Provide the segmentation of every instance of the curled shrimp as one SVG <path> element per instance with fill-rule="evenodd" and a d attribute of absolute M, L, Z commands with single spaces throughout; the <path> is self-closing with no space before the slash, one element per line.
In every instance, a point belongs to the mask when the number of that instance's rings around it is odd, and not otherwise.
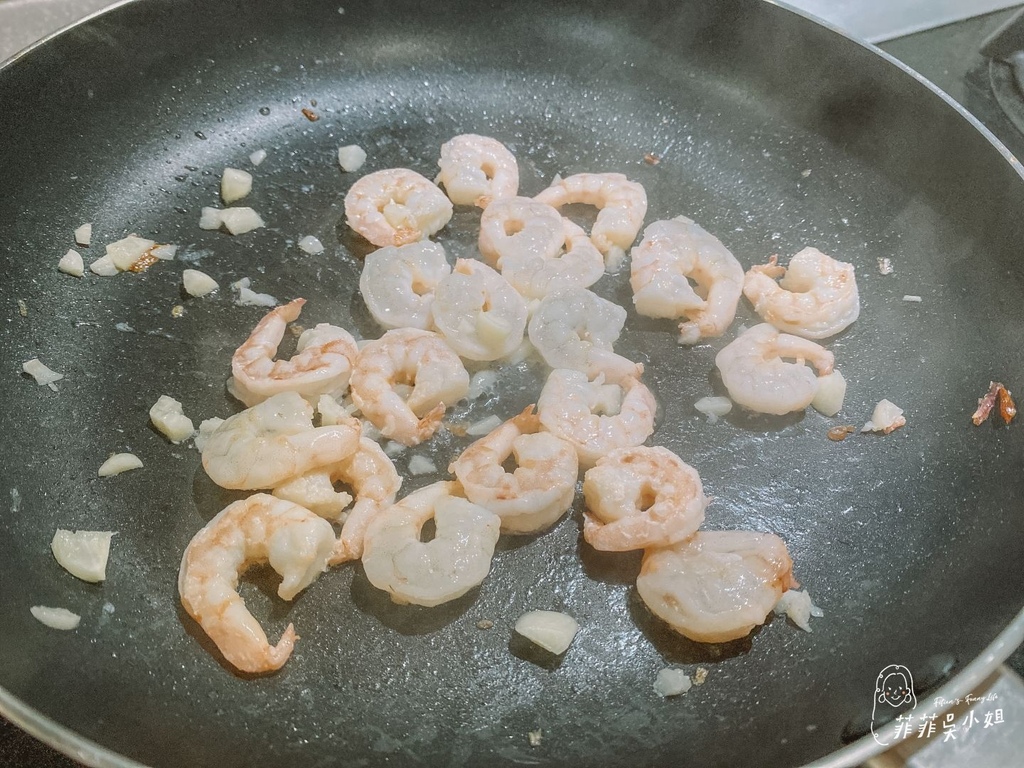
<path fill-rule="evenodd" d="M 214 642 L 227 661 L 244 673 L 260 673 L 279 669 L 291 655 L 297 636 L 293 626 L 289 624 L 276 646 L 271 646 L 262 627 L 247 609 L 237 590 L 240 576 L 250 565 L 267 562 L 283 578 L 277 593 L 283 600 L 291 600 L 324 572 L 335 541 L 331 525 L 302 507 L 266 494 L 257 494 L 227 506 L 192 538 L 184 553 L 179 570 L 178 589 L 183 607 Z"/>
<path fill-rule="evenodd" d="M 468 447 L 448 468 L 456 476 L 469 500 L 501 517 L 501 530 L 510 533 L 535 533 L 552 525 L 572 504 L 578 472 L 578 458 L 572 445 L 550 433 L 540 431 L 540 419 L 533 413 L 533 406 L 528 406 L 522 413 L 504 423 Z M 506 472 L 503 464 L 510 456 L 514 457 L 517 466 L 513 472 Z"/>
<path fill-rule="evenodd" d="M 417 490 L 373 517 L 366 529 L 362 562 L 368 580 L 375 586 L 390 593 L 393 601 L 431 607 L 456 599 L 481 583 L 488 574 L 495 545 L 499 536 L 500 518 L 485 509 L 453 494 L 458 484 L 442 481 Z M 420 536 L 423 527 L 430 519 L 434 520 L 436 532 L 433 539 L 423 543 Z"/>
<path fill-rule="evenodd" d="M 433 323 L 448 344 L 463 358 L 479 361 L 490 361 L 510 355 L 522 342 L 527 320 L 527 309 L 524 299 L 493 269 L 480 261 L 469 259 L 458 259 L 454 269 L 437 287 L 432 308 Z"/>
<path fill-rule="evenodd" d="M 596 550 L 620 551 L 667 546 L 686 539 L 693 535 L 702 523 L 708 502 L 698 472 L 666 448 L 641 446 L 616 450 L 599 458 L 596 465 L 586 472 L 583 488 L 587 509 L 584 519 L 584 537 Z"/>
<path fill-rule="evenodd" d="M 360 178 L 354 183 L 345 197 L 344 205 L 348 226 L 376 246 L 400 246 L 427 238 L 446 226 L 453 213 L 452 203 L 436 186 L 423 176 L 409 169 L 398 168 L 378 171 Z"/>
<path fill-rule="evenodd" d="M 535 196 L 535 200 L 559 208 L 567 204 L 581 203 L 597 207 L 599 212 L 590 234 L 591 241 L 605 257 L 607 270 L 613 271 L 620 265 L 625 255 L 625 250 L 632 245 L 642 225 L 647 209 L 647 198 L 645 190 L 640 184 L 628 180 L 624 175 L 616 173 L 580 173 L 562 179 Z"/>
<path fill-rule="evenodd" d="M 457 205 L 472 205 L 486 209 L 493 200 L 515 196 L 518 190 L 519 178 L 518 166 L 515 157 L 502 143 L 492 138 L 471 134 L 464 134 L 452 138 L 441 147 L 440 170 L 437 180 L 444 186 L 450 200 Z"/>
<path fill-rule="evenodd" d="M 805 248 L 791 258 L 788 268 L 778 265 L 776 256 L 772 256 L 767 265 L 755 265 L 746 274 L 742 290 L 762 319 L 780 330 L 810 339 L 822 339 L 832 336 L 852 324 L 859 316 L 860 306 L 854 266 L 834 259 L 814 248 Z"/>
<path fill-rule="evenodd" d="M 565 241 L 565 230 L 561 214 L 551 206 L 526 197 L 510 197 L 496 200 L 484 210 L 481 216 L 478 249 L 491 266 L 500 269 L 506 257 L 521 258 L 531 256 L 553 258 L 560 252 Z"/>
<path fill-rule="evenodd" d="M 384 436 L 410 446 L 416 445 L 430 437 L 440 425 L 447 405 L 456 403 L 468 394 L 469 376 L 457 354 L 435 333 L 414 329 L 399 329 L 386 332 L 381 338 L 365 345 L 358 355 L 350 382 L 352 400 L 367 419 L 379 429 Z M 408 397 L 402 396 L 409 386 Z"/>
<path fill-rule="evenodd" d="M 720 643 L 744 637 L 756 626 L 761 625 L 785 591 L 799 586 L 792 576 L 792 561 L 784 543 L 777 535 L 744 531 L 700 531 L 688 540 L 668 548 L 646 550 L 637 584 L 638 593 L 650 610 L 676 631 L 697 642 Z"/>
<path fill-rule="evenodd" d="M 316 427 L 312 426 L 313 408 L 296 392 L 285 392 L 274 396 L 224 421 L 208 436 L 202 451 L 202 463 L 209 477 L 222 488 L 247 490 L 273 488 L 288 479 L 346 458 L 356 450 L 360 435 L 359 429 L 349 424 Z"/>
<path fill-rule="evenodd" d="M 530 299 L 541 299 L 553 293 L 574 288 L 586 288 L 597 282 L 604 274 L 604 259 L 581 227 L 566 219 L 562 219 L 565 244 L 565 251 L 550 257 L 535 255 L 509 255 L 502 260 L 501 275 L 523 296 Z"/>
<path fill-rule="evenodd" d="M 582 468 L 587 469 L 595 465 L 599 458 L 616 449 L 641 445 L 653 432 L 656 402 L 652 393 L 636 376 L 626 376 L 607 384 L 603 373 L 592 379 L 586 373 L 567 369 L 556 369 L 550 373 L 537 402 L 538 415 L 544 428 L 573 445 L 576 450 Z"/>
<path fill-rule="evenodd" d="M 641 367 L 612 351 L 612 345 L 619 336 L 626 320 L 626 311 L 620 306 L 598 296 L 587 289 L 575 288 L 548 295 L 534 309 L 528 328 L 529 340 L 551 368 L 568 368 L 587 372 L 593 376 L 602 373 L 616 377 L 640 375 Z"/>
<path fill-rule="evenodd" d="M 451 271 L 443 247 L 435 243 L 424 241 L 396 247 L 385 247 L 367 254 L 359 280 L 360 293 L 373 318 L 386 329 L 408 327 L 426 330 L 430 328 L 432 306 L 436 287 Z"/>
<path fill-rule="evenodd" d="M 801 410 L 810 404 L 818 390 L 819 377 L 831 373 L 834 365 L 833 354 L 814 342 L 781 332 L 769 324 L 763 323 L 750 328 L 721 350 L 716 357 L 716 364 L 732 400 L 753 411 L 777 415 Z M 808 361 L 818 370 L 818 375 L 804 365 Z M 796 363 L 785 361 L 794 358 Z"/>
<path fill-rule="evenodd" d="M 270 311 L 261 319 L 248 338 L 234 353 L 232 359 L 232 393 L 247 406 L 252 406 L 278 393 L 292 391 L 312 400 L 322 394 L 341 395 L 345 392 L 358 349 L 354 338 L 344 329 L 327 324 L 320 324 L 303 332 L 298 340 L 296 353 L 290 360 L 273 360 L 288 324 L 298 319 L 306 300 L 300 298 Z"/>
<path fill-rule="evenodd" d="M 742 267 L 729 250 L 715 237 L 686 217 L 655 222 L 646 228 L 641 243 L 631 251 L 631 282 L 636 310 L 640 314 L 657 318 L 687 318 L 679 326 L 681 344 L 696 344 L 700 339 L 721 336 L 733 321 L 743 286 L 744 275 Z"/>

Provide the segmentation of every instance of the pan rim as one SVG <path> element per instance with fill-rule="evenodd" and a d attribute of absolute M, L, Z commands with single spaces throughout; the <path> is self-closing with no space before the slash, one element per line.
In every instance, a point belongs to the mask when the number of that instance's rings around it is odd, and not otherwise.
<path fill-rule="evenodd" d="M 91 768 L 147 768 L 146 764 L 139 762 L 82 735 L 29 705 L 0 685 L 0 715 L 33 737 L 63 754 Z M 912 78 L 939 98 L 985 138 L 1024 182 L 1024 164 L 977 118 L 962 105 L 921 74 L 875 45 L 840 28 L 830 22 L 781 0 L 759 0 L 813 23 L 868 50 Z M 949 701 L 964 697 L 991 676 L 1015 650 L 1024 643 L 1024 606 L 984 650 L 941 687 L 929 693 L 929 698 Z M 856 741 L 807 764 L 803 768 L 854 768 L 901 743 L 904 738 L 884 747 L 867 734 Z M 117 0 L 110 4 L 60 28 L 0 61 L 0 74 L 39 48 L 96 19 L 142 0 Z M 925 716 L 943 713 L 947 708 L 933 704 L 917 710 Z"/>

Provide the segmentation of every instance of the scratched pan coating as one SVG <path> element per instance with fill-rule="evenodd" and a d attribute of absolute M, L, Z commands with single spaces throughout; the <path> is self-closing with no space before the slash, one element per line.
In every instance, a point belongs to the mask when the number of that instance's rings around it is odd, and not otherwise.
<path fill-rule="evenodd" d="M 76 27 L 0 70 L 0 250 L 4 320 L 0 325 L 3 535 L 0 539 L 0 685 L 45 716 L 116 753 L 152 765 L 732 765 L 793 766 L 833 753 L 870 711 L 875 675 L 886 664 L 903 663 L 930 687 L 950 658 L 957 673 L 1015 619 L 1024 593 L 1019 428 L 970 427 L 969 412 L 990 379 L 1021 380 L 1022 184 L 1016 170 L 984 136 L 937 94 L 879 55 L 774 5 L 734 0 L 711 3 L 372 2 L 141 0 Z M 813 412 L 773 419 L 737 413 L 711 426 L 691 407 L 695 399 L 722 391 L 712 360 L 727 338 L 685 350 L 676 345 L 673 323 L 630 317 L 617 350 L 641 362 L 662 408 L 654 438 L 698 468 L 712 497 L 705 527 L 778 532 L 789 544 L 799 578 L 826 613 L 807 635 L 777 617 L 745 640 L 719 647 L 690 644 L 650 617 L 635 593 L 638 555 L 599 555 L 581 544 L 579 504 L 547 535 L 502 539 L 486 583 L 455 603 L 431 610 L 392 605 L 352 563 L 324 575 L 290 605 L 276 599 L 266 571 L 248 577 L 242 591 L 273 639 L 292 621 L 302 638 L 281 673 L 252 680 L 233 675 L 177 602 L 178 559 L 191 536 L 234 496 L 211 485 L 192 445 L 170 446 L 147 425 L 146 410 L 163 393 L 179 398 L 195 421 L 239 409 L 223 390 L 230 354 L 262 313 L 232 305 L 228 283 L 248 275 L 256 291 L 308 299 L 302 323 L 333 322 L 370 338 L 378 333 L 356 292 L 362 245 L 343 225 L 342 198 L 356 175 L 337 170 L 336 148 L 354 142 L 368 150 L 367 171 L 404 165 L 432 177 L 440 143 L 461 131 L 495 136 L 518 156 L 524 195 L 540 191 L 557 172 L 618 171 L 646 186 L 649 222 L 685 213 L 721 238 L 745 266 L 812 245 L 855 264 L 863 303 L 858 323 L 828 343 L 850 385 L 843 413 L 832 421 Z M 133 276 L 69 278 L 54 267 L 85 220 L 95 227 L 87 262 L 127 232 L 181 245 L 176 259 Z M 197 229 L 200 207 L 217 204 L 218 175 L 225 165 L 251 169 L 256 181 L 247 202 L 265 217 L 268 227 L 237 238 Z M 84 585 L 54 564 L 47 546 L 56 527 L 116 531 L 106 583 Z M 511 636 L 515 617 L 533 608 L 564 610 L 579 619 L 581 631 L 562 663 L 536 664 Z M 536 398 L 544 371 L 529 362 L 505 368 L 498 394 L 457 412 L 459 418 L 508 417 Z M 862 424 L 882 397 L 905 407 L 908 426 L 892 435 L 828 442 L 825 431 L 836 423 Z M 677 700 L 662 700 L 651 687 L 665 665 L 709 669 L 707 682 Z M 461 209 L 439 238 L 452 257 L 472 255 L 478 213 Z M 29 615 L 35 604 L 66 606 L 84 617 L 75 633 L 49 631 Z M 223 288 L 210 298 L 183 300 L 179 274 L 190 265 L 211 274 Z M 95 470 L 109 452 L 139 454 L 146 468 L 102 481 Z M 17 373 L 35 355 L 66 376 L 55 394 Z M 443 469 L 466 442 L 448 436 L 421 450 Z M 598 293 L 629 306 L 628 276 L 623 272 L 598 282 Z M 310 233 L 325 243 L 323 256 L 305 256 L 295 243 Z M 245 158 L 260 147 L 269 154 L 256 170 Z M 879 257 L 891 257 L 896 274 L 879 275 Z M 406 491 L 437 478 L 406 480 Z M 734 328 L 754 316 L 744 305 Z"/>

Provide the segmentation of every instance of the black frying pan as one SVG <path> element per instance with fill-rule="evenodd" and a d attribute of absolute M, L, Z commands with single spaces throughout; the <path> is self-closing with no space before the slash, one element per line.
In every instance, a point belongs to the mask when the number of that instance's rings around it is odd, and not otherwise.
<path fill-rule="evenodd" d="M 0 679 L 4 714 L 93 764 L 187 765 L 741 765 L 852 764 L 876 750 L 867 732 L 875 677 L 889 663 L 912 669 L 923 708 L 941 683 L 948 699 L 975 683 L 1021 640 L 1021 428 L 972 427 L 969 413 L 990 379 L 1021 381 L 1021 170 L 974 122 L 913 75 L 877 53 L 782 8 L 759 2 L 351 2 L 248 0 L 146 0 L 127 4 L 70 30 L 0 70 L 0 246 L 6 319 L 2 325 L 2 499 L 18 491 L 20 506 L 4 504 L 0 559 Z M 253 680 L 233 675 L 178 603 L 174 582 L 182 550 L 194 532 L 232 498 L 208 481 L 191 446 L 172 447 L 147 426 L 146 411 L 162 392 L 176 396 L 196 420 L 238 409 L 223 389 L 229 355 L 261 314 L 219 297 L 181 302 L 180 271 L 191 262 L 226 284 L 247 275 L 259 291 L 309 299 L 303 322 L 334 321 L 368 337 L 378 334 L 355 290 L 363 244 L 343 226 L 342 199 L 353 177 L 337 171 L 334 150 L 354 142 L 369 150 L 368 170 L 405 165 L 431 175 L 440 143 L 458 132 L 480 132 L 506 141 L 520 160 L 523 193 L 535 194 L 558 172 L 619 171 L 644 184 L 651 200 L 648 221 L 685 213 L 719 235 L 745 265 L 812 244 L 857 264 L 863 309 L 860 321 L 829 344 L 851 385 L 841 418 L 731 416 L 710 426 L 691 407 L 696 398 L 720 390 L 712 360 L 725 339 L 689 350 L 676 347 L 672 324 L 632 319 L 618 349 L 642 361 L 663 409 L 654 439 L 696 465 L 713 497 L 707 528 L 750 527 L 782 534 L 796 560 L 796 574 L 828 614 L 806 635 L 777 617 L 746 640 L 716 647 L 688 643 L 651 617 L 634 593 L 639 557 L 599 555 L 580 543 L 578 507 L 543 537 L 503 539 L 489 580 L 464 599 L 434 610 L 395 607 L 352 564 L 325 575 L 291 605 L 273 598 L 274 579 L 257 571 L 242 590 L 274 638 L 292 620 L 303 638 L 281 673 Z M 130 232 L 182 245 L 178 260 L 136 275 L 76 280 L 54 270 L 76 225 L 94 221 L 93 259 L 106 243 Z M 238 238 L 198 230 L 199 207 L 216 203 L 219 172 L 266 147 L 250 201 L 270 227 Z M 48 542 L 56 527 L 117 530 L 106 584 L 89 586 L 64 573 L 49 557 Z M 530 607 L 568 610 L 582 630 L 561 664 L 538 664 L 510 637 L 514 618 Z M 828 442 L 825 430 L 837 422 L 863 423 L 883 396 L 906 408 L 908 426 L 894 435 Z M 530 362 L 507 370 L 502 397 L 467 413 L 510 415 L 535 398 L 543 369 Z M 708 668 L 707 682 L 678 700 L 660 700 L 650 686 L 665 664 Z M 73 634 L 47 630 L 28 614 L 34 604 L 69 606 L 84 617 Z M 461 210 L 441 237 L 452 255 L 471 253 L 477 214 Z M 18 375 L 21 362 L 35 355 L 67 376 L 55 394 Z M 142 457 L 146 469 L 101 481 L 95 470 L 109 452 L 128 449 Z M 597 291 L 628 304 L 625 277 L 603 279 Z M 308 257 L 294 246 L 307 233 L 329 246 L 322 257 Z M 442 467 L 465 443 L 449 437 L 431 449 Z M 878 257 L 892 257 L 895 275 L 878 274 Z"/>

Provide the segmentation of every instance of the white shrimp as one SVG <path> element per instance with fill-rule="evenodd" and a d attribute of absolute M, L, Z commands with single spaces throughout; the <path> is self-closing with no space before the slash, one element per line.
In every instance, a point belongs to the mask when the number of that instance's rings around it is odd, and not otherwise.
<path fill-rule="evenodd" d="M 373 517 L 366 529 L 362 562 L 368 580 L 375 586 L 390 593 L 393 601 L 431 607 L 456 599 L 481 583 L 488 574 L 495 545 L 499 537 L 500 519 L 486 509 L 454 495 L 457 483 L 442 481 L 417 490 Z M 430 519 L 434 520 L 436 533 L 429 542 L 421 541 L 421 530 Z"/>
<path fill-rule="evenodd" d="M 552 525 L 572 504 L 578 472 L 578 459 L 573 445 L 547 432 L 540 432 L 540 420 L 533 412 L 533 406 L 528 406 L 522 413 L 507 421 L 468 447 L 449 467 L 449 472 L 455 474 L 469 500 L 501 517 L 501 531 L 509 533 L 535 533 Z M 513 455 L 517 466 L 514 472 L 506 472 L 502 464 Z"/>
<path fill-rule="evenodd" d="M 638 593 L 651 611 L 678 632 L 696 642 L 721 643 L 744 637 L 756 626 L 762 624 L 785 591 L 799 586 L 792 576 L 792 561 L 784 543 L 777 535 L 744 531 L 700 531 L 688 540 L 669 548 L 647 550 L 637 582 Z"/>
<path fill-rule="evenodd" d="M 450 200 L 457 205 L 473 205 L 486 210 L 492 200 L 516 196 L 518 190 L 519 178 L 518 166 L 514 156 L 502 143 L 492 138 L 471 134 L 464 134 L 452 138 L 441 147 L 440 170 L 437 181 L 443 184 Z"/>
<path fill-rule="evenodd" d="M 634 295 L 634 304 L 638 313 L 655 318 L 687 318 L 679 326 L 681 344 L 695 344 L 701 339 L 721 336 L 733 321 L 743 287 L 744 274 L 742 267 L 729 250 L 715 237 L 689 219 L 681 216 L 671 220 L 655 222 L 646 228 L 641 243 L 631 251 L 631 285 Z"/>
<path fill-rule="evenodd" d="M 367 419 L 387 437 L 409 446 L 415 445 L 429 438 L 440 425 L 447 405 L 456 403 L 468 394 L 469 376 L 458 355 L 435 333 L 414 329 L 398 329 L 386 332 L 380 339 L 370 342 L 359 352 L 350 382 L 352 400 Z M 395 387 L 412 387 L 406 399 Z"/>
<path fill-rule="evenodd" d="M 777 265 L 777 256 L 772 256 L 767 265 L 755 265 L 746 274 L 742 291 L 762 319 L 780 330 L 810 339 L 823 339 L 838 333 L 853 323 L 859 316 L 860 306 L 854 266 L 834 259 L 814 248 L 805 248 L 791 258 L 788 268 Z"/>
<path fill-rule="evenodd" d="M 398 247 L 385 247 L 366 255 L 359 281 L 360 294 L 374 319 L 386 329 L 408 327 L 429 330 L 431 321 L 430 311 L 436 287 L 452 271 L 442 245 L 427 241 L 422 241 Z"/>
<path fill-rule="evenodd" d="M 575 446 L 581 468 L 587 469 L 595 465 L 598 459 L 616 449 L 641 445 L 653 432 L 656 402 L 649 389 L 637 377 L 627 376 L 606 385 L 603 373 L 592 379 L 583 372 L 565 369 L 556 369 L 551 372 L 538 399 L 537 408 L 540 420 L 545 429 Z"/>
<path fill-rule="evenodd" d="M 624 175 L 616 173 L 580 173 L 562 179 L 535 196 L 535 200 L 559 208 L 567 204 L 580 203 L 591 205 L 600 209 L 590 234 L 592 242 L 605 257 L 607 269 L 612 272 L 620 265 L 625 255 L 625 250 L 631 246 L 641 228 L 647 209 L 647 198 L 645 190 L 640 184 L 628 180 Z"/>
<path fill-rule="evenodd" d="M 371 243 L 378 246 L 400 246 L 427 238 L 446 226 L 453 213 L 453 206 L 448 197 L 426 178 L 412 170 L 400 168 L 377 171 L 357 179 L 345 197 L 344 205 L 348 225 Z"/>
<path fill-rule="evenodd" d="M 604 259 L 582 228 L 567 219 L 562 219 L 565 236 L 565 251 L 550 257 L 535 255 L 508 255 L 502 260 L 501 275 L 523 296 L 530 299 L 541 299 L 553 293 L 574 288 L 586 288 L 597 282 L 604 275 Z"/>
<path fill-rule="evenodd" d="M 601 372 L 614 377 L 639 376 L 642 368 L 612 351 L 612 345 L 619 336 L 626 320 L 626 311 L 620 306 L 600 297 L 585 288 L 574 288 L 552 294 L 541 300 L 533 313 L 528 326 L 529 340 L 551 368 L 569 368 L 586 372 L 594 376 Z"/>
<path fill-rule="evenodd" d="M 458 259 L 452 273 L 437 285 L 432 308 L 432 316 L 434 325 L 450 346 L 461 356 L 467 359 L 481 361 L 491 361 L 511 354 L 522 342 L 527 320 L 527 309 L 524 299 L 493 269 L 480 261 L 469 259 Z"/>
<path fill-rule="evenodd" d="M 762 323 L 744 332 L 717 354 L 716 363 L 731 399 L 740 405 L 757 412 L 779 415 L 802 410 L 811 403 L 818 389 L 819 377 L 831 373 L 834 365 L 833 354 L 814 342 L 781 332 L 767 323 Z M 805 361 L 810 363 L 818 370 L 818 375 L 805 365 Z M 794 358 L 795 363 L 785 361 Z"/>
<path fill-rule="evenodd" d="M 273 488 L 287 479 L 344 459 L 357 449 L 360 430 L 349 424 L 316 427 L 312 426 L 313 408 L 296 392 L 286 392 L 274 396 L 224 421 L 208 436 L 202 451 L 202 463 L 209 477 L 222 488 L 247 490 Z"/>
<path fill-rule="evenodd" d="M 358 349 L 354 338 L 344 329 L 328 324 L 320 324 L 303 332 L 298 340 L 296 353 L 290 360 L 273 360 L 288 324 L 298 319 L 306 300 L 300 298 L 270 311 L 261 319 L 248 338 L 233 354 L 231 393 L 249 407 L 281 392 L 295 392 L 311 400 L 324 393 L 340 397 L 345 392 Z"/>
<path fill-rule="evenodd" d="M 291 600 L 325 571 L 335 540 L 331 525 L 302 507 L 266 494 L 257 494 L 227 506 L 192 538 L 183 555 L 179 571 L 178 588 L 182 605 L 216 645 L 226 660 L 242 672 L 259 673 L 279 669 L 291 655 L 297 635 L 290 623 L 278 643 L 271 647 L 262 627 L 247 609 L 237 590 L 240 576 L 250 565 L 267 562 L 283 578 L 277 593 L 283 600 Z"/>
<path fill-rule="evenodd" d="M 616 450 L 599 458 L 595 466 L 586 472 L 583 488 L 587 509 L 584 519 L 584 539 L 596 549 L 607 551 L 620 551 L 667 546 L 686 539 L 693 535 L 702 523 L 708 502 L 698 472 L 666 448 L 641 446 Z"/>
<path fill-rule="evenodd" d="M 550 206 L 525 197 L 510 197 L 494 201 L 481 215 L 478 248 L 490 265 L 500 269 L 506 257 L 521 257 L 538 256 L 544 258 L 553 258 L 559 254 L 565 242 L 566 234 L 563 218 L 559 212 Z"/>

